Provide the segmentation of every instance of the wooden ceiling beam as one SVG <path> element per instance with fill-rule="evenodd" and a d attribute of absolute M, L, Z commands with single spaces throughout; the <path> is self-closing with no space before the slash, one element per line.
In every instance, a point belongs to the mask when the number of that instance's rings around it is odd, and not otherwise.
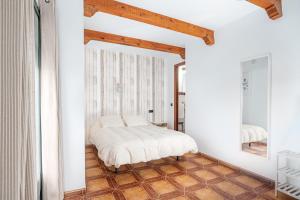
<path fill-rule="evenodd" d="M 86 45 L 89 41 L 93 40 L 124 45 L 136 47 L 153 50 L 171 53 L 177 54 L 181 56 L 181 58 L 185 59 L 185 48 L 170 45 L 154 42 L 139 39 L 128 37 L 113 34 L 101 32 L 85 29 L 84 32 L 84 42 Z"/>
<path fill-rule="evenodd" d="M 134 20 L 148 24 L 175 31 L 201 38 L 202 38 L 207 45 L 213 45 L 215 41 L 214 40 L 214 31 L 186 22 L 166 16 L 146 10 L 113 0 L 84 0 L 84 15 L 87 17 L 91 17 L 97 12 L 102 12 Z"/>
<path fill-rule="evenodd" d="M 267 13 L 270 19 L 274 20 L 279 18 L 282 17 L 282 4 L 281 0 L 248 0 L 249 2 L 254 4 L 266 10 Z"/>

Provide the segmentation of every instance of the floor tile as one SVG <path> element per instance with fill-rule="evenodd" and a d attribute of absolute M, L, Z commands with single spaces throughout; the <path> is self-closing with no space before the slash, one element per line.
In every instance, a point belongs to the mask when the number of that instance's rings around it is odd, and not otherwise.
<path fill-rule="evenodd" d="M 93 152 L 89 153 L 87 153 L 86 152 L 85 157 L 88 161 L 88 159 L 97 159 L 97 158 Z"/>
<path fill-rule="evenodd" d="M 256 198 L 252 200 L 267 200 L 265 198 L 261 197 L 256 197 Z"/>
<path fill-rule="evenodd" d="M 150 198 L 148 194 L 144 188 L 140 186 L 138 186 L 136 187 L 130 188 L 123 191 L 123 194 L 126 199 L 127 200 L 146 200 Z"/>
<path fill-rule="evenodd" d="M 85 153 L 87 153 L 85 154 L 93 152 L 94 149 L 89 147 L 85 149 Z"/>
<path fill-rule="evenodd" d="M 147 200 L 192 200 L 196 199 L 205 200 L 227 200 L 231 199 L 238 200 L 271 200 L 275 199 L 273 188 L 269 184 L 250 175 L 241 174 L 232 169 L 222 165 L 217 165 L 217 163 L 199 154 L 187 154 L 181 157 L 180 161 L 176 161 L 176 157 L 171 157 L 145 163 L 139 163 L 131 165 L 122 165 L 119 170 L 119 174 L 115 174 L 113 167 L 105 167 L 103 161 L 99 162 L 97 152 L 95 149 L 88 147 L 86 150 L 86 195 L 78 195 L 71 198 L 67 198 L 64 200 Z"/>
<path fill-rule="evenodd" d="M 166 161 L 162 159 L 160 159 L 151 161 L 150 162 L 155 165 L 166 163 Z"/>
<path fill-rule="evenodd" d="M 137 182 L 137 179 L 130 173 L 126 173 L 122 174 L 119 174 L 114 177 L 114 179 L 117 184 L 121 186 L 123 185 Z"/>
<path fill-rule="evenodd" d="M 188 175 L 181 175 L 177 176 L 173 178 L 177 183 L 183 187 L 189 187 L 195 185 L 199 183 L 197 180 Z"/>
<path fill-rule="evenodd" d="M 95 192 L 104 190 L 109 189 L 110 189 L 110 186 L 106 178 L 101 178 L 97 179 L 89 180 L 87 182 L 87 192 Z"/>
<path fill-rule="evenodd" d="M 91 177 L 100 176 L 104 174 L 104 171 L 99 167 L 95 167 L 91 168 L 88 168 L 86 171 L 86 177 L 91 178 Z"/>
<path fill-rule="evenodd" d="M 113 194 L 111 193 L 108 194 L 98 195 L 97 195 L 90 198 L 90 200 L 116 200 Z"/>
<path fill-rule="evenodd" d="M 190 158 L 196 157 L 197 155 L 198 154 L 191 153 L 187 153 L 186 155 L 185 153 L 183 157 Z"/>
<path fill-rule="evenodd" d="M 256 188 L 263 185 L 263 183 L 255 179 L 248 176 L 243 175 L 241 176 L 235 177 L 234 179 L 240 183 L 241 183 L 247 186 L 252 188 Z"/>
<path fill-rule="evenodd" d="M 173 165 L 162 165 L 164 166 L 160 166 L 160 170 L 161 170 L 166 174 L 170 174 L 180 172 L 180 169 L 179 169 Z"/>
<path fill-rule="evenodd" d="M 193 161 L 197 163 L 203 165 L 207 165 L 215 163 L 213 161 L 203 157 L 197 157 L 199 158 L 194 158 Z"/>
<path fill-rule="evenodd" d="M 199 170 L 194 172 L 195 175 L 200 178 L 206 181 L 213 180 L 211 179 L 219 178 L 217 177 L 219 176 L 214 173 L 204 169 L 203 170 Z"/>
<path fill-rule="evenodd" d="M 172 185 L 172 184 L 165 180 L 160 180 L 162 181 L 157 181 L 150 184 L 152 188 L 157 194 L 161 195 L 169 193 L 176 191 L 176 187 Z"/>
<path fill-rule="evenodd" d="M 232 196 L 237 196 L 242 194 L 246 192 L 246 190 L 233 183 L 224 181 L 225 182 L 221 182 L 217 184 L 216 183 L 217 188 L 218 188 L 224 192 L 231 195 Z"/>
<path fill-rule="evenodd" d="M 224 200 L 224 197 L 213 190 L 209 188 L 203 188 L 205 189 L 201 189 L 194 192 L 195 196 L 201 200 Z"/>
<path fill-rule="evenodd" d="M 177 164 L 181 167 L 188 170 L 188 169 L 192 169 L 199 166 L 197 166 L 197 165 L 191 162 L 187 161 L 179 161 Z"/>
<path fill-rule="evenodd" d="M 133 167 L 131 168 L 137 168 L 146 167 L 147 165 L 147 163 L 143 162 L 139 163 L 130 165 Z"/>
<path fill-rule="evenodd" d="M 139 170 L 138 173 L 143 179 L 149 179 L 159 177 L 160 175 L 156 170 L 149 168 L 151 169 L 147 169 Z"/>
<path fill-rule="evenodd" d="M 234 173 L 234 169 L 233 171 L 232 169 L 221 165 L 219 165 L 211 167 L 212 170 L 223 175 L 228 175 Z"/>
<path fill-rule="evenodd" d="M 172 198 L 172 200 L 191 200 L 186 196 L 177 196 L 179 197 Z"/>
<path fill-rule="evenodd" d="M 95 166 L 99 166 L 99 164 L 97 160 L 95 159 L 91 160 L 87 160 L 86 163 L 86 168 L 94 167 Z"/>
<path fill-rule="evenodd" d="M 277 198 L 275 196 L 275 191 L 273 190 L 271 190 L 263 194 L 263 196 L 269 197 L 273 199 Z"/>

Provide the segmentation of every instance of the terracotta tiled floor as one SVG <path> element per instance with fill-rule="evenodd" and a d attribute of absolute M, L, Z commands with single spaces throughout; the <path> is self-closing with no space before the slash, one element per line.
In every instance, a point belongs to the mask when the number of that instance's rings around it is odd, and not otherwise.
<path fill-rule="evenodd" d="M 93 148 L 90 147 L 86 149 L 86 178 L 87 188 L 85 196 L 77 196 L 70 199 L 105 200 L 143 200 L 166 199 L 182 200 L 186 199 L 193 200 L 199 199 L 204 200 L 270 200 L 275 199 L 273 186 L 269 183 L 251 176 L 219 164 L 200 155 L 187 154 L 176 161 L 176 158 L 167 158 L 151 162 L 122 166 L 119 173 L 116 174 L 105 167 L 102 162 L 98 159 L 97 154 Z"/>

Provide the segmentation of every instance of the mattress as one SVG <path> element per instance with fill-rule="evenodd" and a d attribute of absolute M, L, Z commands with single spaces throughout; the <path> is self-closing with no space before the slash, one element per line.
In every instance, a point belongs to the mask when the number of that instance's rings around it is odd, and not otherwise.
<path fill-rule="evenodd" d="M 245 124 L 242 125 L 241 133 L 242 139 L 242 143 L 260 142 L 265 142 L 267 140 L 268 134 L 266 130 L 264 128 L 257 126 Z"/>
<path fill-rule="evenodd" d="M 125 164 L 132 164 L 141 162 L 145 162 L 171 156 L 180 156 L 186 153 L 190 152 L 194 153 L 199 152 L 195 140 L 186 134 L 165 128 L 158 127 L 153 125 L 148 125 L 146 126 L 120 127 L 100 128 L 96 126 L 91 129 L 89 138 L 90 142 L 96 146 L 99 158 L 103 161 L 106 166 L 113 166 L 117 168 Z"/>

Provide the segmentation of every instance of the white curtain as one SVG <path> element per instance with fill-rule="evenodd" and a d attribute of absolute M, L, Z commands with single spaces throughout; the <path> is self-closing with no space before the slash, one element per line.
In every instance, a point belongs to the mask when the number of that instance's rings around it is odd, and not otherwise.
<path fill-rule="evenodd" d="M 40 0 L 41 34 L 41 112 L 42 152 L 42 186 L 43 200 L 59 200 L 63 199 L 63 186 L 62 163 L 62 140 L 60 124 L 59 89 L 58 72 L 59 74 L 58 65 L 57 30 L 56 29 L 55 0 L 50 0 L 48 4 L 45 0 Z"/>
<path fill-rule="evenodd" d="M 35 51 L 34 30 L 34 5 L 32 0 L 1 0 L 0 3 L 0 94 L 0 200 L 36 200 L 37 194 L 35 152 L 35 124 L 34 79 L 34 71 L 35 63 L 34 55 Z"/>
<path fill-rule="evenodd" d="M 103 50 L 86 47 L 85 63 L 86 109 L 86 133 L 88 134 L 90 125 L 101 116 L 106 115 L 135 114 L 142 115 L 151 122 L 164 122 L 165 118 L 164 108 L 165 106 L 164 98 L 165 94 L 165 71 L 164 60 L 161 58 L 131 54 L 120 52 Z M 153 114 L 149 113 L 149 110 L 154 110 Z"/>

